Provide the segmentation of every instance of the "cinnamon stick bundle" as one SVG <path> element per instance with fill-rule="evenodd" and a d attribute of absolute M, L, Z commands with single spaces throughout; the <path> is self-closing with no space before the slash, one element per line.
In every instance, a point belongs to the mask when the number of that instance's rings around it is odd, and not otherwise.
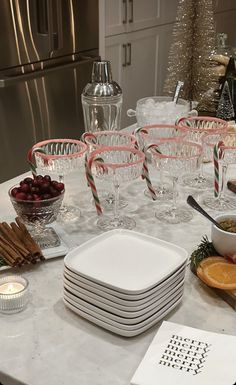
<path fill-rule="evenodd" d="M 0 223 L 0 254 L 6 263 L 11 266 L 20 266 L 31 263 L 35 263 L 40 260 L 44 260 L 44 258 L 41 249 L 31 236 L 29 232 L 26 227 L 21 221 L 18 216 L 15 220 L 16 221 L 9 224 L 5 222 Z"/>

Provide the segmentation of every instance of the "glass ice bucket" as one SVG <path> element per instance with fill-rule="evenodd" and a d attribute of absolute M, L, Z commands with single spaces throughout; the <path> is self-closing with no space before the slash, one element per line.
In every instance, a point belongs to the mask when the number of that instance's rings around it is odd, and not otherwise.
<path fill-rule="evenodd" d="M 178 99 L 177 105 L 172 101 L 172 97 L 162 96 L 154 96 L 140 99 L 137 101 L 136 110 L 130 109 L 127 111 L 127 115 L 130 117 L 136 116 L 137 123 L 139 127 L 152 124 L 175 124 L 176 120 L 181 117 L 188 116 L 190 109 L 189 102 L 183 99 Z"/>

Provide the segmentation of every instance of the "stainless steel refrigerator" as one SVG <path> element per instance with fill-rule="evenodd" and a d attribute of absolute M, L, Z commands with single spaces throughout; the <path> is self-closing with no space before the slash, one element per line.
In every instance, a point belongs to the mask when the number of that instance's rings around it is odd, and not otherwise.
<path fill-rule="evenodd" d="M 0 0 L 0 182 L 15 176 L 22 172 L 27 171 L 26 155 L 29 148 L 38 141 L 49 138 L 79 138 L 84 130 L 83 116 L 80 96 L 85 85 L 90 79 L 93 61 L 98 59 L 98 0 Z"/>

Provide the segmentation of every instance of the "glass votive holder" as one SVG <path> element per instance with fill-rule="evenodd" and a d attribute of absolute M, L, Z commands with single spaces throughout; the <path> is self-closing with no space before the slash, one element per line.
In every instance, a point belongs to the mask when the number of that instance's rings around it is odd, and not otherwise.
<path fill-rule="evenodd" d="M 15 275 L 11 275 L 0 278 L 0 313 L 10 314 L 19 312 L 23 310 L 26 306 L 28 302 L 29 298 L 29 285 L 28 280 L 20 276 Z"/>

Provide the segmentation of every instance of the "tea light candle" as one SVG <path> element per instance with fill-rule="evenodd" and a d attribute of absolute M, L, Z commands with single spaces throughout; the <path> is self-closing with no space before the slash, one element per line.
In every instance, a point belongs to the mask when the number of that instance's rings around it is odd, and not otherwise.
<path fill-rule="evenodd" d="M 28 302 L 28 282 L 24 277 L 18 276 L 10 275 L 12 276 L 8 276 L 0 278 L 0 312 L 5 313 L 15 313 L 20 311 L 24 309 Z"/>

